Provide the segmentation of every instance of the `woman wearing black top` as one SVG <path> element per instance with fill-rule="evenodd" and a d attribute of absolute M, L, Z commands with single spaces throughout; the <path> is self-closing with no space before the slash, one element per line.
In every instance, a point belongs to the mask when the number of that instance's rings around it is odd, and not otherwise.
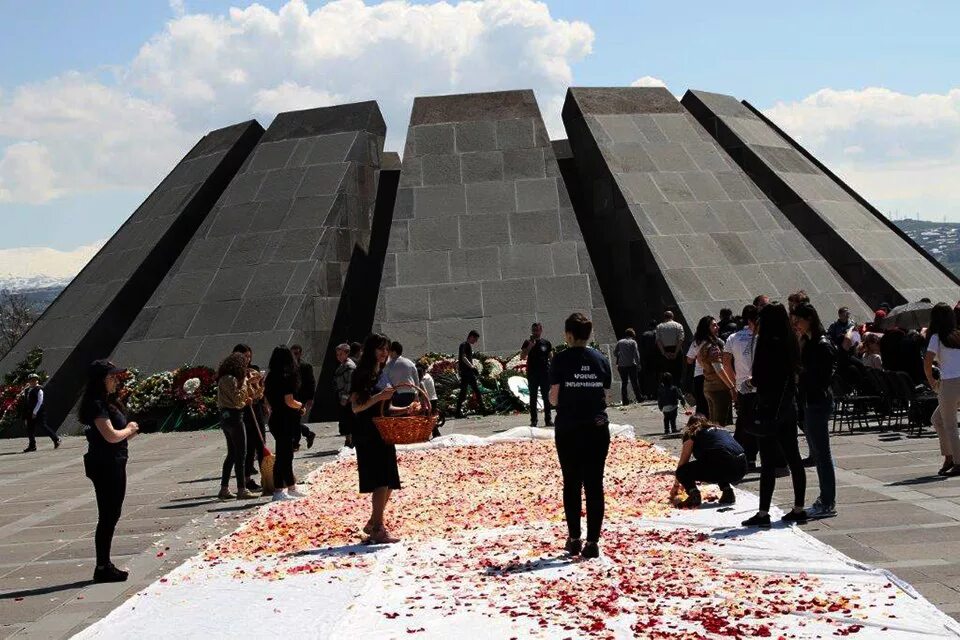
<path fill-rule="evenodd" d="M 88 441 L 88 451 L 84 456 L 85 473 L 94 485 L 98 511 L 98 521 L 95 534 L 96 564 L 93 578 L 94 582 L 124 582 L 129 574 L 115 567 L 110 560 L 112 538 L 121 513 L 126 490 L 126 466 L 128 455 L 127 441 L 138 433 L 139 428 L 136 422 L 128 422 L 116 397 L 117 383 L 116 375 L 123 370 L 106 360 L 98 360 L 89 365 L 87 384 L 80 402 L 78 412 L 79 422 L 85 426 L 84 433 Z"/>
<path fill-rule="evenodd" d="M 606 391 L 611 385 L 611 371 L 609 362 L 600 352 L 587 346 L 592 330 L 592 321 L 581 313 L 574 313 L 565 321 L 565 339 L 569 347 L 554 357 L 550 370 L 550 403 L 556 408 L 555 441 L 563 479 L 563 501 L 569 536 L 565 547 L 571 555 L 581 554 L 585 558 L 595 558 L 599 556 L 598 544 L 604 515 L 604 499 L 603 480 L 605 463 L 610 443 L 609 423 L 606 412 Z M 586 494 L 587 528 L 586 544 L 581 542 L 581 491 Z"/>
<path fill-rule="evenodd" d="M 805 403 L 803 417 L 805 435 L 811 455 L 815 460 L 820 490 L 820 494 L 809 512 L 809 517 L 822 518 L 835 516 L 836 478 L 830 445 L 829 424 L 834 404 L 831 385 L 836 359 L 836 348 L 825 332 L 816 309 L 808 302 L 795 307 L 791 314 L 801 341 L 801 367 L 799 381 L 799 391 Z"/>
<path fill-rule="evenodd" d="M 269 426 L 276 442 L 276 449 L 273 473 L 275 491 L 272 499 L 276 501 L 304 497 L 297 489 L 293 472 L 294 441 L 298 436 L 300 428 L 300 418 L 304 413 L 303 405 L 294 398 L 300 387 L 299 368 L 291 351 L 286 345 L 280 345 L 273 350 L 269 363 L 269 369 L 264 386 L 264 396 L 270 408 Z"/>
<path fill-rule="evenodd" d="M 735 504 L 735 494 L 731 485 L 739 483 L 747 472 L 747 464 L 744 450 L 731 433 L 700 415 L 693 415 L 688 422 L 683 432 L 683 445 L 675 476 L 675 482 L 670 493 L 670 499 L 675 500 L 682 485 L 688 496 L 676 505 L 681 508 L 695 508 L 701 505 L 702 499 L 697 485 L 697 481 L 716 483 L 722 491 L 719 501 L 720 505 Z"/>
<path fill-rule="evenodd" d="M 350 400 L 354 416 L 352 440 L 356 451 L 360 493 L 372 493 L 372 514 L 362 531 L 368 536 L 367 543 L 385 544 L 399 541 L 390 535 L 384 524 L 384 512 L 392 491 L 401 489 L 395 446 L 384 442 L 373 422 L 373 418 L 381 414 L 381 403 L 390 401 L 395 391 L 392 387 L 379 387 L 380 373 L 388 358 L 391 344 L 387 337 L 379 334 L 373 334 L 366 339 L 360 360 L 352 376 Z"/>
<path fill-rule="evenodd" d="M 755 425 L 761 458 L 760 504 L 757 514 L 743 522 L 743 526 L 770 527 L 769 511 L 776 480 L 776 461 L 785 458 L 790 469 L 794 491 L 794 509 L 782 518 L 786 523 L 806 520 L 804 508 L 805 472 L 797 441 L 796 375 L 799 362 L 799 346 L 784 306 L 779 303 L 765 305 L 759 314 L 751 383 L 756 388 L 757 398 Z"/>

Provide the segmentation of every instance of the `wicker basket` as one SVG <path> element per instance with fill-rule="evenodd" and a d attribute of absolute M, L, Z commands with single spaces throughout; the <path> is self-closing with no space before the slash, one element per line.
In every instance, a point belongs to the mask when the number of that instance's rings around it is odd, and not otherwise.
<path fill-rule="evenodd" d="M 389 401 L 381 402 L 381 416 L 373 418 L 373 422 L 385 443 L 393 445 L 412 444 L 427 442 L 430 438 L 436 425 L 436 416 L 431 414 L 429 399 L 423 389 L 410 384 L 401 384 L 396 387 L 409 387 L 415 389 L 423 399 L 421 411 L 417 414 L 385 415 L 388 409 Z"/>

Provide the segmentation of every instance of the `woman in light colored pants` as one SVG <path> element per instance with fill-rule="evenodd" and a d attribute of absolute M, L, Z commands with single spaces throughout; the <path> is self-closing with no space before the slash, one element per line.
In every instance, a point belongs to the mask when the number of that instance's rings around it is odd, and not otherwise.
<path fill-rule="evenodd" d="M 944 463 L 938 473 L 945 476 L 960 476 L 960 434 L 957 427 L 957 411 L 960 406 L 960 335 L 953 309 L 945 303 L 938 303 L 931 311 L 930 325 L 927 333 L 929 340 L 924 361 L 924 368 L 927 380 L 931 387 L 937 390 L 939 404 L 932 417 L 932 421 L 938 433 L 941 452 L 944 456 Z M 938 363 L 940 371 L 940 381 L 935 380 L 933 373 L 934 360 Z"/>

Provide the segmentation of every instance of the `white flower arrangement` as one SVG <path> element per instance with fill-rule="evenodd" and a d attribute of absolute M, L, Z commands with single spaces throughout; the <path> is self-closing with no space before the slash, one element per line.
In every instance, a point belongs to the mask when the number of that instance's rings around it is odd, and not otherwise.
<path fill-rule="evenodd" d="M 159 405 L 161 401 L 169 399 L 169 392 L 173 384 L 173 372 L 161 372 L 147 377 L 137 385 L 131 394 L 127 402 L 128 411 L 133 414 L 146 412 Z"/>
<path fill-rule="evenodd" d="M 183 387 L 184 392 L 192 396 L 199 388 L 202 382 L 197 378 L 190 378 L 184 382 Z"/>

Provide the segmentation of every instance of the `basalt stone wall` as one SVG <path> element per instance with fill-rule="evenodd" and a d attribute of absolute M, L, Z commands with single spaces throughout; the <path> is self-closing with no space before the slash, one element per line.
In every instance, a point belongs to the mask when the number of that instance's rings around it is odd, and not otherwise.
<path fill-rule="evenodd" d="M 253 347 L 256 362 L 265 366 L 274 345 L 302 343 L 306 360 L 323 359 L 334 326 L 345 278 L 356 252 L 368 253 L 385 129 L 384 121 L 375 101 L 279 114 L 249 159 L 221 197 L 205 224 L 126 334 L 115 354 L 116 361 L 148 371 L 168 370 L 189 362 L 215 366 L 240 341 Z"/>
<path fill-rule="evenodd" d="M 665 88 L 574 88 L 569 90 L 562 113 L 583 195 L 579 221 L 615 327 L 644 327 L 667 308 L 677 308 L 688 327 L 694 327 L 701 316 L 716 315 L 722 306 L 737 310 L 761 293 L 785 300 L 790 292 L 804 288 L 815 302 L 825 307 L 850 306 L 858 315 L 870 312 L 864 303 L 823 259 L 796 228 Z"/>
<path fill-rule="evenodd" d="M 591 269 L 588 254 L 533 93 L 528 90 L 415 99 L 407 138 L 377 310 L 377 328 L 402 343 L 407 353 L 453 352 L 472 328 L 482 333 L 478 350 L 505 355 L 517 351 L 535 319 L 544 323 L 545 336 L 555 342 L 562 340 L 563 319 L 575 310 L 590 314 L 596 323 L 596 341 L 607 345 L 613 338 L 604 302 Z"/>
<path fill-rule="evenodd" d="M 933 300 L 955 301 L 960 295 L 960 281 L 899 231 L 863 199 L 758 113 L 730 96 L 698 91 L 687 91 L 683 103 L 800 231 L 858 294 L 874 308 L 883 302 L 898 304 L 927 297 Z"/>
<path fill-rule="evenodd" d="M 263 129 L 254 120 L 211 132 L 196 144 L 52 304 L 30 330 L 0 362 L 0 372 L 10 371 L 35 347 L 44 349 L 43 368 L 50 377 L 45 398 L 49 424 L 59 426 L 77 399 L 85 382 L 86 367 L 93 360 L 105 357 L 112 352 L 170 268 L 180 255 L 263 134 Z"/>

